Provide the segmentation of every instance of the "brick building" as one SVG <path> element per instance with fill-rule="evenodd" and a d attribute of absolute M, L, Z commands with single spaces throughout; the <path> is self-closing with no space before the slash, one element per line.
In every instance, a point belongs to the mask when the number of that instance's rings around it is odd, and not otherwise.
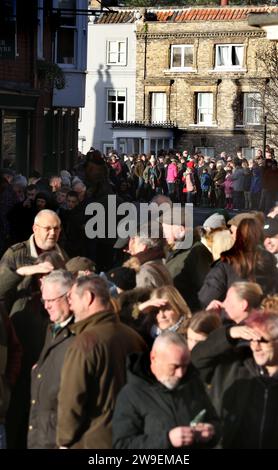
<path fill-rule="evenodd" d="M 77 9 L 83 8 L 87 12 L 87 0 L 30 0 L 26 2 L 18 0 L 1 0 L 0 5 L 0 167 L 11 166 L 26 175 L 35 169 L 47 175 L 55 173 L 63 168 L 69 168 L 77 157 L 78 121 L 78 108 L 84 105 L 85 89 L 87 14 L 78 16 Z"/>
<path fill-rule="evenodd" d="M 278 8 L 265 6 L 231 7 L 227 6 L 208 8 L 151 8 L 138 12 L 136 59 L 136 123 L 114 123 L 114 129 L 119 139 L 124 135 L 132 135 L 140 127 L 142 135 L 148 131 L 149 135 L 144 142 L 144 150 L 153 151 L 158 150 L 158 142 L 166 142 L 169 146 L 173 142 L 175 148 L 180 150 L 187 148 L 192 152 L 199 150 L 211 156 L 225 150 L 231 154 L 235 154 L 238 148 L 242 148 L 245 155 L 250 158 L 258 147 L 262 147 L 264 128 L 263 89 L 269 78 L 269 73 L 257 56 L 258 50 L 263 57 L 265 50 L 273 46 L 273 42 L 268 39 L 264 30 L 248 24 L 248 15 L 256 13 L 277 13 Z M 269 124 L 267 132 L 271 131 Z M 277 107 L 276 101 L 273 105 Z"/>

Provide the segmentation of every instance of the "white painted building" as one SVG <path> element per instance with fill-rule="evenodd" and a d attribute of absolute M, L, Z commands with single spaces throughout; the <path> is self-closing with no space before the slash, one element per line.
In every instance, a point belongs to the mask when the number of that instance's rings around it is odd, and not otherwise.
<path fill-rule="evenodd" d="M 61 89 L 54 88 L 52 105 L 55 107 L 65 107 L 78 108 L 84 106 L 85 102 L 85 94 L 87 47 L 87 39 L 88 19 L 86 12 L 88 5 L 87 0 L 53 0 L 53 7 L 54 11 L 59 12 L 59 26 L 55 32 L 54 43 L 54 60 L 64 72 L 66 86 Z"/>
<path fill-rule="evenodd" d="M 136 62 L 136 28 L 134 12 L 130 11 L 123 13 L 115 12 L 113 22 L 106 22 L 109 16 L 102 15 L 94 21 L 89 21 L 88 28 L 88 44 L 86 90 L 85 107 L 80 110 L 79 127 L 79 150 L 85 154 L 92 146 L 107 154 L 113 148 L 121 152 L 134 152 L 134 140 L 125 137 L 119 138 L 113 136 L 112 121 L 135 121 Z M 115 21 L 115 15 L 118 15 L 118 20 Z"/>

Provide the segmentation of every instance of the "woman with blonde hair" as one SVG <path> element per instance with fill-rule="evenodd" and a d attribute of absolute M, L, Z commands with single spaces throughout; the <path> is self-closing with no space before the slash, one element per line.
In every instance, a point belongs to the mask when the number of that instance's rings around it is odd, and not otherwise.
<path fill-rule="evenodd" d="M 189 319 L 192 317 L 191 312 L 187 304 L 175 287 L 168 285 L 154 289 L 149 300 L 139 305 L 139 311 L 145 314 L 144 323 L 149 334 L 153 339 L 164 331 L 166 330 L 179 333 L 183 335 L 186 335 Z"/>
<path fill-rule="evenodd" d="M 213 299 L 223 301 L 230 286 L 235 282 L 242 281 L 255 282 L 260 285 L 265 295 L 273 293 L 277 291 L 278 283 L 278 272 L 275 257 L 264 249 L 262 244 L 263 234 L 261 223 L 255 218 L 246 218 L 241 221 L 237 229 L 235 243 L 230 249 L 221 253 L 220 259 L 212 266 L 205 279 L 203 285 L 198 294 L 201 305 L 204 309 Z"/>

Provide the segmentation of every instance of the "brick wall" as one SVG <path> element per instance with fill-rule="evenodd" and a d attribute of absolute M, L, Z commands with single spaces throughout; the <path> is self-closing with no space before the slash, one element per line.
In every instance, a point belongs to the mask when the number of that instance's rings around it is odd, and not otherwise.
<path fill-rule="evenodd" d="M 186 23 L 171 24 L 152 22 L 138 25 L 137 32 L 137 82 L 136 119 L 140 120 L 148 117 L 149 92 L 160 91 L 164 85 L 169 101 L 167 118 L 177 123 L 179 130 L 176 134 L 175 144 L 177 148 L 201 146 L 206 147 L 215 147 L 217 153 L 225 149 L 231 153 L 235 153 L 237 147 L 262 146 L 262 129 L 257 127 L 255 132 L 251 127 L 243 127 L 240 115 L 242 93 L 261 91 L 267 72 L 256 57 L 256 51 L 269 47 L 270 42 L 266 39 L 262 31 L 249 26 L 246 21 L 220 22 L 210 22 L 201 21 Z M 215 72 L 215 44 L 244 44 L 244 50 L 243 71 Z M 194 48 L 194 63 L 192 72 L 173 72 L 170 68 L 170 52 L 172 44 L 192 44 Z M 196 126 L 195 101 L 197 92 L 213 92 L 214 101 L 213 126 L 208 128 Z"/>

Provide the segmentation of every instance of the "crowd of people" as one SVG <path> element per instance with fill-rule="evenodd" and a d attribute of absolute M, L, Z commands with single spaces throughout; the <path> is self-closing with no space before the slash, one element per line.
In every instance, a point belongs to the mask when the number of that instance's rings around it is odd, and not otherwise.
<path fill-rule="evenodd" d="M 171 155 L 120 157 L 114 152 L 106 158 L 93 148 L 70 172 L 65 170 L 49 179 L 35 173 L 28 179 L 6 168 L 0 175 L 0 416 L 0 448 L 54 449 L 59 448 L 99 449 L 244 448 L 278 448 L 276 408 L 278 404 L 278 172 L 273 152 L 267 147 L 265 155 L 259 154 L 253 161 L 246 161 L 239 151 L 233 160 L 222 152 L 218 159 L 175 152 Z M 99 237 L 88 239 L 85 232 L 85 209 L 90 202 L 98 202 L 107 210 L 108 195 L 116 195 L 116 203 L 150 201 L 167 206 L 167 211 L 156 222 L 159 229 L 154 237 L 150 221 L 142 223 L 138 232 L 126 238 Z M 190 202 L 211 208 L 211 214 L 200 227 L 188 227 L 185 212 L 172 202 Z M 175 245 L 187 236 L 189 228 L 192 232 L 193 245 L 186 248 Z M 237 209 L 231 218 L 224 207 Z M 180 210 L 179 224 L 173 214 Z"/>

